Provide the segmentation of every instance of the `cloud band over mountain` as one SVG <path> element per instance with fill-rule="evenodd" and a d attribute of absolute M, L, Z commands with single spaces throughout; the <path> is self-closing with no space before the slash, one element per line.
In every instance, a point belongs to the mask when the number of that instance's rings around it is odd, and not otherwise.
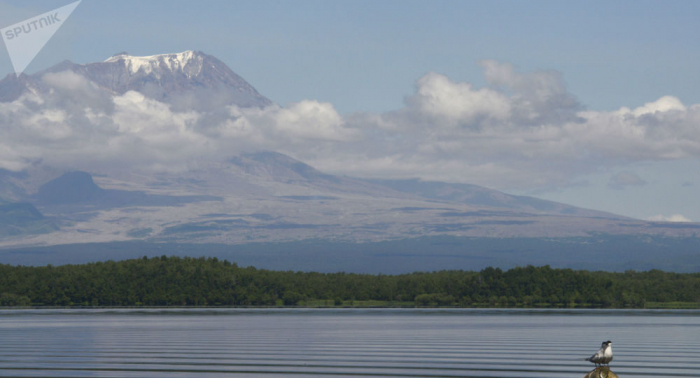
<path fill-rule="evenodd" d="M 613 111 L 589 111 L 567 90 L 561 74 L 555 71 L 518 72 L 512 65 L 484 60 L 483 65 L 487 86 L 479 89 L 466 82 L 456 82 L 441 74 L 430 72 L 416 81 L 414 93 L 405 99 L 403 108 L 389 112 L 340 115 L 332 104 L 313 100 L 304 100 L 286 105 L 246 106 L 229 105 L 207 106 L 218 97 L 215 90 L 197 93 L 197 99 L 176 95 L 156 97 L 132 89 L 122 93 L 110 91 L 74 71 L 46 72 L 40 79 L 45 91 L 27 91 L 15 100 L 0 103 L 0 168 L 18 171 L 39 160 L 59 167 L 99 170 L 102 166 L 174 170 L 187 168 L 198 161 L 222 158 L 255 150 L 275 150 L 291 155 L 309 163 L 323 171 L 375 178 L 416 178 L 453 182 L 469 182 L 502 189 L 542 189 L 575 185 L 582 176 L 605 168 L 626 166 L 635 162 L 700 157 L 700 105 L 685 106 L 677 97 L 664 96 L 634 109 L 624 108 Z"/>

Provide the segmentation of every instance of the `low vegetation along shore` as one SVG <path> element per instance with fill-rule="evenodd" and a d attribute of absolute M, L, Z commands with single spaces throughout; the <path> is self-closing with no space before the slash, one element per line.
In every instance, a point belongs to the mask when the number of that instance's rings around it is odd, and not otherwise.
<path fill-rule="evenodd" d="M 286 306 L 331 307 L 508 307 L 541 308 L 545 307 L 598 308 L 700 308 L 700 274 L 681 274 L 658 271 L 614 273 L 527 266 L 503 271 L 497 268 L 487 268 L 478 272 L 464 271 L 446 271 L 392 275 L 299 272 L 262 270 L 212 258 L 186 258 L 162 256 L 158 258 L 146 258 L 73 265 L 35 267 L 0 265 L 0 306 Z"/>

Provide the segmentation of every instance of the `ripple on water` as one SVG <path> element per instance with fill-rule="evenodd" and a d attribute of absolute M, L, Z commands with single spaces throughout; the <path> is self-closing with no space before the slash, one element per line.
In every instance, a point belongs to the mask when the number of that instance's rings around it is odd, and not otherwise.
<path fill-rule="evenodd" d="M 209 377 L 226 376 L 249 377 L 516 377 L 582 377 L 594 368 L 591 364 L 581 360 L 594 352 L 603 340 L 613 340 L 615 355 L 613 370 L 621 377 L 700 377 L 700 312 L 649 311 L 437 310 L 365 310 L 213 309 L 197 310 L 177 309 L 94 310 L 0 310 L 0 376 L 47 377 Z"/>

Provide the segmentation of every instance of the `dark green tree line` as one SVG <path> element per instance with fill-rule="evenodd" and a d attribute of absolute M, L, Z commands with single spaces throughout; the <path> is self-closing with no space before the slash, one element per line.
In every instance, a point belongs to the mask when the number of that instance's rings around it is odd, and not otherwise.
<path fill-rule="evenodd" d="M 457 271 L 422 272 L 397 275 L 382 275 L 277 271 L 262 270 L 212 258 L 186 258 L 162 256 L 158 258 L 146 258 L 75 265 L 33 267 L 0 265 L 0 306 L 253 306 L 298 305 L 307 301 L 324 300 L 333 305 L 357 301 L 382 301 L 388 303 L 412 303 L 417 306 L 534 307 L 551 307 L 642 308 L 648 302 L 700 302 L 700 274 L 681 274 L 658 271 L 613 273 L 526 266 L 503 271 L 497 268 L 487 268 L 477 272 Z"/>

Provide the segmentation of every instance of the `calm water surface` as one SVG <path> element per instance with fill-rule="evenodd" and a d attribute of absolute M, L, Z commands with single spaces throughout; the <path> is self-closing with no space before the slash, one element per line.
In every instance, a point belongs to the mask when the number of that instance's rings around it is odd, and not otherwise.
<path fill-rule="evenodd" d="M 592 364 L 581 360 L 596 351 L 603 340 L 612 340 L 615 356 L 610 368 L 621 377 L 700 377 L 700 311 L 570 311 L 506 310 L 352 310 L 263 310 L 241 309 L 208 310 L 0 310 L 0 376 L 45 377 L 212 377 L 225 376 L 248 377 L 542 377 L 581 377 L 593 368 Z"/>

